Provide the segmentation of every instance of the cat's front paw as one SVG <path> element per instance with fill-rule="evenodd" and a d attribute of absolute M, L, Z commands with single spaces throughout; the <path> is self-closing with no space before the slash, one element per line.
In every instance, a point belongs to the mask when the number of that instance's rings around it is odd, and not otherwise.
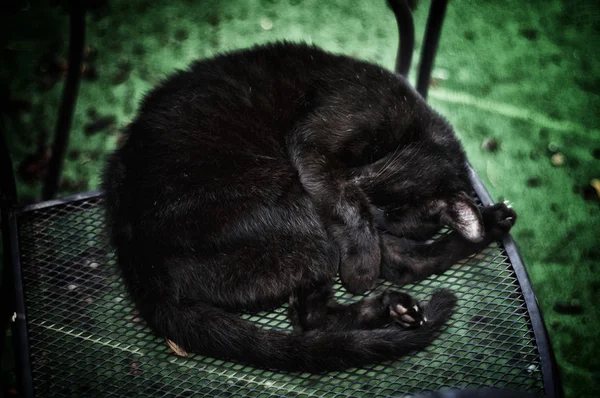
<path fill-rule="evenodd" d="M 500 239 L 506 236 L 516 221 L 517 215 L 515 211 L 506 203 L 497 203 L 491 206 L 484 207 L 481 211 L 485 229 L 486 237 L 489 240 L 493 240 Z"/>
<path fill-rule="evenodd" d="M 342 284 L 350 293 L 357 294 L 361 294 L 374 287 L 379 275 L 381 260 L 381 251 L 379 239 L 379 235 L 374 231 L 370 229 L 359 231 L 351 229 L 347 229 L 342 236 L 345 238 L 340 240 L 340 277 Z"/>
<path fill-rule="evenodd" d="M 391 321 L 404 328 L 410 329 L 418 327 L 428 321 L 424 314 L 423 309 L 417 300 L 405 293 L 396 291 L 386 291 L 383 295 L 383 302 L 388 308 Z"/>
<path fill-rule="evenodd" d="M 374 242 L 372 245 L 358 249 L 351 249 L 342 254 L 340 266 L 340 278 L 344 287 L 350 292 L 354 294 L 361 294 L 373 288 L 379 275 L 381 259 L 381 250 L 378 243 Z"/>

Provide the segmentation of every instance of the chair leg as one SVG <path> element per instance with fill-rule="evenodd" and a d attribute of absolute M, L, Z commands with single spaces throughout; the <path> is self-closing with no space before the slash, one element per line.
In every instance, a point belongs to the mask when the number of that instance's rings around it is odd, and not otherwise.
<path fill-rule="evenodd" d="M 85 29 L 85 10 L 83 2 L 72 0 L 70 3 L 70 28 L 69 51 L 68 71 L 59 112 L 50 162 L 42 193 L 42 199 L 47 200 L 52 199 L 55 195 L 58 189 L 59 181 L 69 136 L 80 80 L 83 57 Z"/>
<path fill-rule="evenodd" d="M 396 61 L 395 72 L 407 78 L 412 61 L 412 57 L 414 49 L 414 24 L 411 10 L 410 9 L 407 0 L 388 0 L 389 5 L 393 11 L 397 22 L 399 34 L 399 46 Z"/>
<path fill-rule="evenodd" d="M 417 85 L 417 90 L 426 100 L 432 70 L 439 41 L 447 6 L 448 0 L 432 0 L 426 27 L 424 43 L 422 51 L 418 74 Z"/>

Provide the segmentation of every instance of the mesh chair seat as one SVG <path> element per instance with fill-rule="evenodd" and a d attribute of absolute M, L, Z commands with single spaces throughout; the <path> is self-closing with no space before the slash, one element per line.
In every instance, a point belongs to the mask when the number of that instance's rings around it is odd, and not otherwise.
<path fill-rule="evenodd" d="M 345 371 L 315 375 L 264 370 L 199 355 L 177 357 L 162 339 L 153 336 L 128 299 L 105 234 L 101 193 L 96 192 L 39 204 L 24 209 L 18 217 L 20 259 L 27 320 L 27 337 L 32 380 L 35 396 L 98 396 L 243 396 L 264 397 L 271 396 L 366 397 L 399 395 L 449 387 L 494 386 L 542 394 L 544 390 L 543 363 L 526 300 L 516 272 L 502 243 L 494 243 L 480 253 L 462 261 L 444 273 L 401 288 L 417 297 L 426 298 L 437 288 L 444 287 L 453 290 L 459 298 L 459 306 L 442 335 L 426 350 L 399 360 Z M 286 311 L 283 307 L 271 312 L 241 315 L 262 327 L 291 330 Z M 341 302 L 351 302 L 357 299 L 345 291 L 338 282 L 335 294 Z M 392 286 L 389 282 L 380 281 L 378 289 Z"/>

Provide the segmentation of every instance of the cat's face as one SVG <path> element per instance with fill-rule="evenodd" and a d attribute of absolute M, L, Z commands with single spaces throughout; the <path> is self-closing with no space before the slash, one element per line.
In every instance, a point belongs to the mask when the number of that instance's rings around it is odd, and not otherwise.
<path fill-rule="evenodd" d="M 422 144 L 415 144 L 399 150 L 362 169 L 357 181 L 369 197 L 371 204 L 371 210 L 378 225 L 384 229 L 389 224 L 394 224 L 408 236 L 424 225 L 438 224 L 451 226 L 469 240 L 475 242 L 483 239 L 484 229 L 479 210 L 469 194 L 471 186 L 463 152 L 450 151 L 446 148 L 426 142 Z"/>

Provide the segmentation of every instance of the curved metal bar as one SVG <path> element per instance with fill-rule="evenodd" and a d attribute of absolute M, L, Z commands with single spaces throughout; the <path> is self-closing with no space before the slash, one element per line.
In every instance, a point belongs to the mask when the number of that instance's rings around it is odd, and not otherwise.
<path fill-rule="evenodd" d="M 510 235 L 503 240 L 503 246 L 509 259 L 518 280 L 526 305 L 531 322 L 538 350 L 540 356 L 540 360 L 545 396 L 551 398 L 563 396 L 561 384 L 557 365 L 551 345 L 534 292 L 533 291 L 529 277 L 517 248 L 516 243 Z M 477 174 L 469 162 L 467 164 L 470 174 L 471 182 L 475 190 L 483 205 L 488 205 L 493 204 L 493 200 Z"/>
<path fill-rule="evenodd" d="M 9 235 L 3 238 L 6 245 L 4 249 L 6 253 L 5 257 L 8 261 L 4 266 L 11 269 L 13 288 L 10 290 L 14 298 L 14 308 L 15 314 L 14 321 L 13 338 L 16 356 L 17 374 L 17 380 L 19 387 L 20 396 L 27 397 L 34 397 L 33 382 L 26 313 L 25 308 L 25 294 L 23 286 L 22 271 L 20 259 L 18 239 L 17 210 L 11 208 L 5 218 L 5 214 L 3 214 L 3 228 L 7 228 L 3 231 L 3 235 Z"/>
<path fill-rule="evenodd" d="M 92 190 L 94 191 L 89 191 L 75 194 L 55 199 L 40 202 L 25 206 L 21 209 L 21 213 L 23 213 L 43 209 L 49 207 L 65 204 L 77 201 L 89 199 L 101 196 L 103 196 L 103 191 L 99 190 Z"/>
<path fill-rule="evenodd" d="M 406 0 L 388 0 L 388 3 L 394 13 L 398 27 L 399 35 L 399 46 L 396 61 L 395 69 L 396 73 L 400 74 L 407 78 L 412 61 L 412 57 L 414 49 L 414 24 L 412 14 Z"/>
<path fill-rule="evenodd" d="M 85 21 L 84 2 L 76 0 L 70 0 L 70 28 L 69 51 L 68 72 L 65 84 L 57 122 L 56 129 L 50 162 L 42 193 L 42 199 L 47 200 L 53 198 L 57 191 L 70 131 L 80 79 L 83 58 L 85 27 Z"/>
<path fill-rule="evenodd" d="M 421 94 L 423 98 L 427 97 L 429 83 L 442 28 L 443 23 L 447 6 L 448 0 L 432 0 L 429 12 L 425 34 L 424 43 L 421 55 L 417 80 L 417 91 Z"/>
<path fill-rule="evenodd" d="M 33 388 L 25 312 L 24 292 L 22 283 L 19 250 L 18 245 L 17 214 L 17 195 L 12 163 L 5 139 L 4 127 L 0 119 L 0 172 L 2 178 L 0 184 L 0 205 L 3 253 L 2 275 L 0 281 L 1 303 L 0 318 L 0 332 L 1 336 L 0 349 L 0 356 L 4 354 L 5 333 L 13 313 L 15 313 L 13 338 L 16 356 L 17 376 L 20 395 L 27 397 L 33 397 Z"/>
<path fill-rule="evenodd" d="M 11 260 L 12 260 L 10 248 L 12 243 L 12 237 L 10 231 L 10 222 L 17 200 L 16 186 L 14 176 L 12 162 L 5 138 L 4 126 L 0 119 L 0 207 L 3 253 L 3 260 L 2 271 L 0 279 L 0 358 L 4 357 L 6 339 L 4 338 L 10 319 L 15 307 L 14 303 L 13 274 L 11 266 Z"/>

